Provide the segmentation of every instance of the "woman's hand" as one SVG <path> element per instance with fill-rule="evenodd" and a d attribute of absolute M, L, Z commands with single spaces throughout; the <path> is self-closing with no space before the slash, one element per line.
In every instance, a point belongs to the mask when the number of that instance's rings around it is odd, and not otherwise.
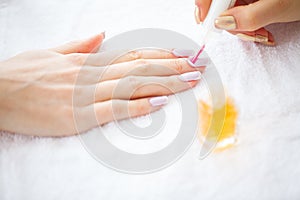
<path fill-rule="evenodd" d="M 300 20 L 300 0 L 237 0 L 235 7 L 228 10 L 221 14 L 221 16 L 216 19 L 215 24 L 217 28 L 226 30 L 244 40 L 249 41 L 259 42 L 268 45 L 274 45 L 275 43 L 272 34 L 262 27 L 270 24 L 280 22 L 289 22 L 296 21 Z M 195 5 L 196 3 L 195 15 L 197 23 L 204 20 L 208 12 L 212 0 L 196 0 Z"/>
<path fill-rule="evenodd" d="M 200 77 L 200 71 L 204 70 L 201 63 L 196 66 L 190 66 L 183 57 L 191 56 L 192 52 L 188 51 L 176 50 L 169 52 L 161 50 L 143 50 L 131 52 L 117 59 L 110 65 L 106 66 L 107 58 L 112 58 L 113 52 L 107 52 L 92 54 L 93 49 L 99 47 L 104 37 L 104 33 L 89 39 L 71 43 L 52 49 L 25 52 L 0 63 L 0 130 L 38 136 L 66 136 L 85 131 L 108 122 L 147 114 L 157 110 L 167 103 L 167 95 L 182 91 L 194 87 Z M 74 124 L 79 121 L 79 127 Z"/>

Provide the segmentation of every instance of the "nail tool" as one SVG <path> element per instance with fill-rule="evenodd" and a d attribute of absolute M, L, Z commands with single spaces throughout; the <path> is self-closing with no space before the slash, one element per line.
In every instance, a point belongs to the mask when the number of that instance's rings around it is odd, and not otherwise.
<path fill-rule="evenodd" d="M 200 26 L 201 26 L 201 32 L 200 30 L 201 36 L 201 47 L 197 54 L 191 58 L 190 57 L 190 61 L 194 64 L 203 51 L 204 51 L 205 45 L 209 39 L 210 39 L 213 34 L 213 32 L 220 32 L 220 30 L 216 29 L 214 23 L 216 18 L 223 12 L 229 8 L 234 6 L 236 0 L 212 0 L 212 2 L 210 8 L 206 17 L 204 21 Z"/>

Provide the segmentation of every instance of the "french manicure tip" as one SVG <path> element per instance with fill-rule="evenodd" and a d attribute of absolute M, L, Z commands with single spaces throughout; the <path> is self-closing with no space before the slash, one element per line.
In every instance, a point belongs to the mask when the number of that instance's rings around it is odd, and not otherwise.
<path fill-rule="evenodd" d="M 157 97 L 154 97 L 149 99 L 150 104 L 153 106 L 159 106 L 164 105 L 168 103 L 168 97 L 166 96 L 161 96 Z"/>

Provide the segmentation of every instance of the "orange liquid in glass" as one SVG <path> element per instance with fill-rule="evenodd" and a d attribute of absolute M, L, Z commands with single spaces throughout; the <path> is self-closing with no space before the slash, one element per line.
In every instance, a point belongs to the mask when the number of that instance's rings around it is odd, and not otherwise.
<path fill-rule="evenodd" d="M 207 140 L 216 141 L 216 150 L 222 150 L 232 146 L 236 143 L 236 130 L 238 113 L 236 108 L 232 99 L 227 98 L 225 104 L 219 108 L 212 109 L 212 107 L 207 103 L 203 101 L 199 101 L 198 108 L 200 116 L 199 127 L 200 125 L 199 133 L 199 137 L 201 141 Z M 212 122 L 212 117 L 214 117 L 214 122 Z"/>

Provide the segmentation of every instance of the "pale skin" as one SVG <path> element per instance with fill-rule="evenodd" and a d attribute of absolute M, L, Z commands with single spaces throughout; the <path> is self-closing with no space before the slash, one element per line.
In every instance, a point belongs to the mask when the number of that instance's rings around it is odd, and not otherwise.
<path fill-rule="evenodd" d="M 271 33 L 267 31 L 264 27 L 270 24 L 284 22 L 291 22 L 300 20 L 300 0 L 237 0 L 234 7 L 222 13 L 221 16 L 233 16 L 236 23 L 236 28 L 228 31 L 236 36 L 239 33 L 245 34 L 245 35 L 250 37 L 242 37 L 242 39 L 250 40 L 257 35 L 265 36 L 269 39 L 267 44 L 275 44 L 274 38 Z M 207 14 L 212 1 L 213 0 L 195 0 L 195 4 L 199 11 L 195 14 L 197 22 L 205 20 Z"/>
<path fill-rule="evenodd" d="M 182 73 L 197 71 L 203 71 L 204 67 L 196 68 L 190 66 L 184 58 L 178 58 L 168 51 L 156 50 L 141 50 L 128 53 L 116 60 L 107 67 L 104 62 L 105 58 L 111 56 L 111 52 L 93 53 L 101 44 L 104 38 L 104 34 L 100 34 L 88 39 L 69 43 L 52 49 L 31 51 L 23 53 L 4 61 L 0 62 L 0 130 L 28 135 L 41 136 L 68 136 L 80 133 L 115 120 L 144 115 L 159 110 L 163 105 L 153 106 L 149 100 L 153 97 L 168 95 L 189 89 L 197 84 L 198 80 L 182 81 L 179 77 Z M 80 121 L 80 126 L 75 125 L 74 116 Z M 122 89 L 115 89 L 121 85 Z"/>
<path fill-rule="evenodd" d="M 116 60 L 106 68 L 104 60 L 112 54 L 105 52 L 98 54 L 92 52 L 100 46 L 104 38 L 103 33 L 88 39 L 69 43 L 53 49 L 31 51 L 23 53 L 4 61 L 0 62 L 0 130 L 28 135 L 43 136 L 68 136 L 83 132 L 111 121 L 144 115 L 159 110 L 163 105 L 152 105 L 149 100 L 153 97 L 168 95 L 189 89 L 197 84 L 198 80 L 184 81 L 179 79 L 180 74 L 195 71 L 203 71 L 205 67 L 199 68 L 192 67 L 182 58 L 177 58 L 173 54 L 158 50 L 132 52 Z M 234 34 L 242 33 L 252 37 L 258 35 L 268 37 L 266 44 L 274 44 L 274 39 L 271 33 L 262 27 L 270 24 L 280 22 L 290 22 L 300 20 L 300 0 L 237 0 L 236 6 L 224 12 L 220 16 L 233 16 L 236 24 L 236 29 L 227 31 Z M 212 0 L 196 0 L 197 13 L 195 18 L 199 22 L 205 19 Z M 82 123 L 77 127 L 74 118 Z M 122 85 L 121 89 L 115 89 Z M 80 77 L 79 81 L 75 80 Z"/>

